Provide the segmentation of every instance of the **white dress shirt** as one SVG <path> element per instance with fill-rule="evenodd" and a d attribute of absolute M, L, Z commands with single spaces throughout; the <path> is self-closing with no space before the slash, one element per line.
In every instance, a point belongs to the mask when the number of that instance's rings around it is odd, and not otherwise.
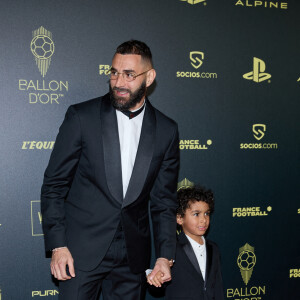
<path fill-rule="evenodd" d="M 191 238 L 187 235 L 186 236 L 191 244 L 194 252 L 196 256 L 201 272 L 204 280 L 205 281 L 206 262 L 206 246 L 205 239 L 202 235 L 203 245 L 200 244 Z"/>
<path fill-rule="evenodd" d="M 123 198 L 125 198 L 126 192 L 128 187 L 132 172 L 135 161 L 136 156 L 139 143 L 141 130 L 144 114 L 146 107 L 145 107 L 142 112 L 135 117 L 131 119 L 120 111 L 116 110 L 117 119 L 119 136 L 121 157 L 122 176 L 123 190 Z M 144 101 L 144 105 L 146 105 Z"/>

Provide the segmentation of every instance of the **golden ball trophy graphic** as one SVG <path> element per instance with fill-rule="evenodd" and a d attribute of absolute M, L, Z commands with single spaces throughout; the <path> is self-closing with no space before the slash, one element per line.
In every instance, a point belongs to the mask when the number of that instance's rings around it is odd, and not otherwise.
<path fill-rule="evenodd" d="M 252 275 L 253 269 L 256 263 L 256 257 L 254 253 L 254 247 L 250 246 L 247 242 L 244 246 L 239 249 L 239 255 L 237 259 L 237 263 L 239 268 L 240 268 L 241 275 L 245 284 L 247 285 Z"/>
<path fill-rule="evenodd" d="M 177 187 L 177 191 L 179 191 L 181 189 L 189 188 L 190 186 L 190 188 L 194 186 L 194 183 L 190 181 L 186 178 L 185 177 L 182 181 L 178 182 Z"/>
<path fill-rule="evenodd" d="M 54 54 L 54 50 L 55 48 L 54 43 L 52 39 L 52 33 L 41 26 L 41 27 L 34 31 L 33 32 L 33 38 L 31 42 L 30 47 L 31 51 L 35 58 L 37 64 L 42 76 L 45 77 L 45 76 L 50 65 L 52 55 Z"/>

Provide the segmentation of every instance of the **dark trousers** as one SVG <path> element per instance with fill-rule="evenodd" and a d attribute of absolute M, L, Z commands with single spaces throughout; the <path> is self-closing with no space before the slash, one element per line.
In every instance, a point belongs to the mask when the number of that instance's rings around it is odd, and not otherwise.
<path fill-rule="evenodd" d="M 101 292 L 101 290 L 104 300 L 143 300 L 145 296 L 146 282 L 145 273 L 139 274 L 135 274 L 131 272 L 128 264 L 127 257 L 124 235 L 121 227 L 119 227 L 111 244 L 104 258 L 100 264 L 96 269 L 87 272 L 79 270 L 75 268 L 75 273 L 76 277 L 66 281 L 59 281 L 59 300 L 98 300 Z"/>

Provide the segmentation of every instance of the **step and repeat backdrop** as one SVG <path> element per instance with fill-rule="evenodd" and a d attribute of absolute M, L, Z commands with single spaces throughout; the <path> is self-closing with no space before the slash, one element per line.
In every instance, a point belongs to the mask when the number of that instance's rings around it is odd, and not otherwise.
<path fill-rule="evenodd" d="M 221 249 L 225 300 L 300 300 L 300 243 L 299 158 L 300 58 L 299 25 L 300 1 L 282 0 L 269 1 L 239 0 L 31 0 L 17 1 L 0 0 L 0 66 L 1 96 L 0 123 L 1 127 L 0 220 L 0 300 L 58 299 L 58 288 L 49 271 L 50 259 L 45 256 L 42 227 L 43 217 L 40 211 L 40 190 L 44 172 L 60 126 L 69 105 L 90 99 L 108 93 L 107 71 L 110 67 L 112 57 L 117 45 L 131 38 L 145 41 L 152 50 L 157 77 L 154 85 L 148 93 L 153 105 L 178 122 L 180 133 L 181 166 L 178 187 L 200 184 L 214 191 L 216 203 L 208 238 L 215 241 Z M 149 291 L 146 299 L 163 299 L 157 291 Z"/>

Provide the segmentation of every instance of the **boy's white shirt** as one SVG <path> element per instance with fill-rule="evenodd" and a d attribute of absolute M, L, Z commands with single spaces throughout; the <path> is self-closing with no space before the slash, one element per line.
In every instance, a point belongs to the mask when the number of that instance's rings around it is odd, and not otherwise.
<path fill-rule="evenodd" d="M 203 245 L 200 244 L 185 234 L 191 244 L 192 247 L 195 254 L 201 271 L 204 281 L 205 281 L 206 262 L 206 244 L 205 239 L 202 235 Z"/>

